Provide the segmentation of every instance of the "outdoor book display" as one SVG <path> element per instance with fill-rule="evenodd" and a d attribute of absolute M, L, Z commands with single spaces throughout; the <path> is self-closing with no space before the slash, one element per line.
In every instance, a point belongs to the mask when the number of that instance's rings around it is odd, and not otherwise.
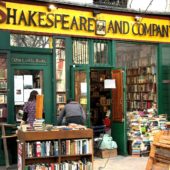
<path fill-rule="evenodd" d="M 149 114 L 147 114 L 143 112 L 137 111 L 133 111 L 135 112 L 128 112 L 127 116 L 128 120 L 128 142 L 129 154 L 135 157 L 146 156 L 148 156 L 150 151 L 150 145 L 153 141 L 154 136 L 156 133 L 166 129 L 167 128 L 166 125 L 167 120 L 166 115 L 153 116 Z"/>
<path fill-rule="evenodd" d="M 164 131 L 162 131 L 156 134 L 153 141 L 149 157 L 146 168 L 146 170 L 169 170 L 170 168 L 170 131 L 168 130 Z"/>
<path fill-rule="evenodd" d="M 19 130 L 18 133 L 18 170 L 30 169 L 34 170 L 35 169 L 41 169 L 45 168 L 53 170 L 61 170 L 59 169 L 68 170 L 66 169 L 73 170 L 76 168 L 84 170 L 93 170 L 93 130 L 89 129 L 77 130 L 72 130 L 54 129 L 50 131 L 23 131 Z"/>

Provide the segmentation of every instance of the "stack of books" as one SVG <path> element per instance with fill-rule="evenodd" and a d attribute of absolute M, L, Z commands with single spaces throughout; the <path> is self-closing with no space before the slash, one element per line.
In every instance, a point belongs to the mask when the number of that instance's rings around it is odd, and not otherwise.
<path fill-rule="evenodd" d="M 152 116 L 149 115 L 151 114 L 141 114 L 141 111 L 134 111 L 132 112 L 128 112 L 128 140 L 133 142 L 131 143 L 133 143 L 131 147 L 132 155 L 135 156 L 139 156 L 139 155 L 143 156 L 143 153 L 146 157 L 148 153 L 149 154 L 150 149 L 150 145 L 153 141 L 154 135 L 158 132 L 166 129 L 166 125 L 167 119 L 166 115 Z M 134 143 L 134 147 L 133 145 Z"/>
<path fill-rule="evenodd" d="M 36 131 L 43 131 L 45 128 L 45 120 L 43 119 L 36 119 L 33 124 L 33 129 Z"/>

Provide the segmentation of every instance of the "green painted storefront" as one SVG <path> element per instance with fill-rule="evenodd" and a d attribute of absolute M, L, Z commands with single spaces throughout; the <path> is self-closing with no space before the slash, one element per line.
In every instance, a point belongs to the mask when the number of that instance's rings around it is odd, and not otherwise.
<path fill-rule="evenodd" d="M 45 119 L 47 123 L 50 123 L 55 125 L 57 120 L 56 115 L 56 85 L 57 87 L 56 78 L 56 54 L 55 39 L 62 39 L 65 41 L 66 51 L 65 49 L 66 63 L 66 97 L 75 97 L 75 73 L 81 71 L 86 75 L 87 89 L 87 105 L 86 109 L 88 117 L 87 124 L 88 128 L 91 126 L 90 119 L 90 102 L 91 98 L 90 91 L 90 72 L 93 70 L 108 70 L 110 71 L 119 69 L 126 70 L 123 66 L 121 68 L 116 65 L 116 55 L 117 57 L 116 44 L 119 43 L 130 43 L 134 44 L 147 45 L 155 45 L 157 53 L 156 58 L 157 68 L 156 66 L 157 78 L 157 90 L 158 112 L 160 114 L 167 114 L 170 120 L 170 88 L 169 84 L 170 76 L 170 45 L 165 43 L 154 42 L 138 42 L 134 39 L 127 41 L 119 41 L 113 38 L 111 40 L 102 38 L 97 36 L 91 37 L 78 36 L 78 38 L 72 37 L 72 35 L 62 36 L 56 35 L 52 35 L 53 43 L 52 47 L 47 49 L 39 48 L 14 47 L 10 46 L 10 31 L 0 30 L 0 53 L 7 55 L 7 78 L 8 76 L 7 83 L 8 81 L 7 88 L 7 104 L 8 112 L 7 123 L 14 124 L 16 123 L 15 119 L 14 106 L 14 74 L 15 70 L 39 70 L 43 71 L 43 84 L 44 104 Z M 126 110 L 127 106 L 126 99 L 126 76 L 124 73 L 123 84 L 123 119 L 120 121 L 112 121 L 111 127 L 113 140 L 117 141 L 119 154 L 127 155 L 127 139 Z M 87 41 L 89 60 L 88 64 L 77 64 L 73 63 L 73 40 L 85 40 Z M 107 43 L 109 48 L 108 55 L 108 64 L 98 64 L 94 63 L 94 51 L 93 47 L 95 42 L 103 42 L 103 41 Z M 4 156 L 3 149 L 0 150 L 0 164 L 4 164 Z M 2 140 L 0 140 L 0 144 L 1 148 L 2 148 Z"/>

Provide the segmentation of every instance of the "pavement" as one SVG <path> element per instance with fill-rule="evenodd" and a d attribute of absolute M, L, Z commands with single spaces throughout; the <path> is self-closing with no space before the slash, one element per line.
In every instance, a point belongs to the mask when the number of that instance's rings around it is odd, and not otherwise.
<path fill-rule="evenodd" d="M 117 155 L 119 156 L 109 158 L 105 158 L 103 159 L 98 157 L 94 157 L 94 159 L 93 170 L 145 170 L 148 158 L 149 157 L 135 157 L 129 156 L 123 157 L 125 156 L 121 156 Z M 17 170 L 17 165 L 13 165 L 9 167 L 8 170 Z M 0 170 L 5 170 L 7 169 L 3 166 L 0 166 Z"/>
<path fill-rule="evenodd" d="M 145 170 L 147 163 L 148 157 L 139 157 L 125 156 L 127 157 L 121 156 L 115 156 L 117 157 L 106 158 L 102 159 L 102 158 L 95 157 L 94 160 L 93 170 Z"/>

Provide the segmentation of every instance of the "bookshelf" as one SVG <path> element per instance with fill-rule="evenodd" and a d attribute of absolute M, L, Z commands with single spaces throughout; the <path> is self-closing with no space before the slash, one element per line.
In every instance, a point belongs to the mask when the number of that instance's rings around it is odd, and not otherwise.
<path fill-rule="evenodd" d="M 23 170 L 29 168 L 41 166 L 42 167 L 47 167 L 53 169 L 67 169 L 68 166 L 71 166 L 73 170 L 75 166 L 83 167 L 83 166 L 90 170 L 93 169 L 93 129 L 87 129 L 85 130 L 67 130 L 45 131 L 28 131 L 24 132 L 19 130 L 18 133 L 18 169 Z"/>
<path fill-rule="evenodd" d="M 155 102 L 156 102 L 156 79 L 156 70 L 154 65 L 149 65 L 151 66 L 141 66 L 137 68 L 135 68 L 127 69 L 127 110 L 129 111 L 138 110 L 142 110 L 147 109 L 152 107 L 152 103 Z"/>
<path fill-rule="evenodd" d="M 7 120 L 7 70 L 6 61 L 7 63 L 5 55 L 1 55 L 0 53 L 0 122 L 6 122 Z"/>
<path fill-rule="evenodd" d="M 66 103 L 66 84 L 65 80 L 66 75 L 65 70 L 65 43 L 64 39 L 56 39 L 56 101 L 57 115 L 58 117 L 59 113 L 63 108 Z"/>

